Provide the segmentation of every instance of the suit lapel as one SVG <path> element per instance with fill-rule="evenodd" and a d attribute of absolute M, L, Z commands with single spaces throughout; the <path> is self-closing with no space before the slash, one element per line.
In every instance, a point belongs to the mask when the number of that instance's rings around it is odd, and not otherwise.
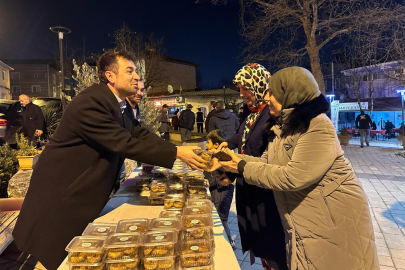
<path fill-rule="evenodd" d="M 268 115 L 269 113 L 269 108 L 267 105 L 262 111 L 250 129 L 249 133 L 248 133 L 246 138 L 245 141 L 248 141 L 249 138 L 255 128 L 260 121 L 263 116 L 264 118 L 264 115 Z"/>

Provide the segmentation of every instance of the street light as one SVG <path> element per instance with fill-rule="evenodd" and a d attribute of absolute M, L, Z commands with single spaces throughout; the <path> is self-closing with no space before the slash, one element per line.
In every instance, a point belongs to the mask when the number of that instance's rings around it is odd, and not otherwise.
<path fill-rule="evenodd" d="M 57 33 L 58 33 L 59 40 L 60 60 L 61 71 L 62 79 L 62 93 L 64 93 L 65 89 L 64 77 L 64 73 L 63 54 L 63 35 L 71 33 L 71 30 L 65 27 L 59 26 L 55 26 L 49 28 L 52 32 Z M 62 96 L 63 102 L 63 109 L 65 109 L 66 103 L 64 99 L 65 99 L 63 94 Z"/>
<path fill-rule="evenodd" d="M 405 93 L 405 89 L 401 89 L 403 90 L 396 90 L 398 91 L 396 92 L 401 94 L 402 111 L 402 116 L 401 114 L 402 122 L 402 134 L 405 134 L 404 129 L 405 128 L 404 125 L 404 117 L 405 119 L 404 110 L 404 105 Z"/>

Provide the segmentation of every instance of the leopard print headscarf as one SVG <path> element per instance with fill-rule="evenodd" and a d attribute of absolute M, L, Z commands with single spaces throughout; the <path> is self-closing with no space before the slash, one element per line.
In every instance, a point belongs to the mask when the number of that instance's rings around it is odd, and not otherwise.
<path fill-rule="evenodd" d="M 234 80 L 233 78 L 233 82 L 236 86 L 238 82 L 239 83 L 244 86 L 248 89 L 254 94 L 257 101 L 263 101 L 264 97 L 268 91 L 269 85 L 270 72 L 266 68 L 259 64 L 255 63 L 249 63 L 241 68 L 236 74 Z M 262 102 L 258 102 L 255 107 L 260 106 Z"/>
<path fill-rule="evenodd" d="M 241 68 L 236 74 L 233 82 L 236 86 L 238 82 L 239 83 L 244 86 L 252 92 L 255 96 L 257 102 L 256 102 L 255 106 L 249 108 L 251 112 L 248 116 L 246 120 L 242 137 L 241 153 L 243 154 L 245 149 L 247 136 L 255 122 L 260 115 L 262 111 L 266 105 L 263 101 L 266 94 L 267 94 L 269 87 L 270 72 L 265 68 L 261 65 L 256 63 L 250 63 Z"/>

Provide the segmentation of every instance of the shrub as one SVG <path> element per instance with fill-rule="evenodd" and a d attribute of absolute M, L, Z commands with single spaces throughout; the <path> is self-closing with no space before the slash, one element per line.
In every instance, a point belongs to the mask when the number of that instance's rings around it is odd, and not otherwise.
<path fill-rule="evenodd" d="M 4 145 L 0 146 L 0 198 L 7 198 L 7 190 L 9 181 L 14 174 L 17 173 L 19 166 L 18 167 L 18 162 L 16 158 L 16 150 L 12 149 L 6 142 Z"/>

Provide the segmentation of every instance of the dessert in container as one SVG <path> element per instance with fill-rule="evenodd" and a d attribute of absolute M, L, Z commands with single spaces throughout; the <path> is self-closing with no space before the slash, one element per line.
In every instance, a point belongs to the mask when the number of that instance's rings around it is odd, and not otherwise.
<path fill-rule="evenodd" d="M 140 233 L 145 232 L 149 231 L 148 230 L 149 219 L 145 219 L 141 218 L 143 219 L 126 219 L 119 221 L 116 232 L 119 233 Z"/>
<path fill-rule="evenodd" d="M 211 201 L 207 199 L 188 199 L 186 205 L 189 206 L 206 206 L 210 208 L 211 208 L 212 211 L 213 206 Z"/>
<path fill-rule="evenodd" d="M 89 223 L 82 235 L 99 236 L 108 236 L 115 233 L 116 231 L 117 224 L 115 223 L 107 223 L 96 222 L 92 223 Z"/>
<path fill-rule="evenodd" d="M 181 218 L 182 214 L 182 210 L 175 210 L 167 209 L 169 210 L 165 210 L 161 212 L 160 213 L 159 217 L 162 218 Z"/>
<path fill-rule="evenodd" d="M 176 209 L 181 210 L 185 205 L 185 199 L 184 194 L 170 194 L 164 197 L 164 209 Z"/>
<path fill-rule="evenodd" d="M 212 265 L 213 261 L 213 254 L 214 254 L 212 245 L 211 241 L 199 240 L 184 242 L 181 244 L 180 259 L 180 263 L 182 267 L 194 267 L 207 266 Z"/>
<path fill-rule="evenodd" d="M 68 253 L 68 263 L 74 266 L 79 266 L 76 264 L 97 264 L 102 263 L 105 254 L 103 246 L 106 239 L 106 237 L 92 236 L 78 236 L 74 237 L 65 249 Z"/>
<path fill-rule="evenodd" d="M 151 231 L 168 230 L 166 229 L 180 231 L 181 227 L 181 219 L 177 218 L 154 218 L 156 219 L 152 219 L 149 226 L 149 230 Z"/>
<path fill-rule="evenodd" d="M 106 255 L 106 262 L 115 261 L 122 261 L 132 259 L 139 259 L 139 253 L 141 242 L 141 233 L 116 233 L 116 234 L 109 236 L 106 240 L 104 244 L 105 251 Z"/>
<path fill-rule="evenodd" d="M 178 236 L 176 230 L 164 230 L 162 231 L 151 231 L 144 234 L 142 246 L 142 256 L 146 258 L 151 257 L 163 257 L 172 256 L 176 255 L 176 248 Z"/>
<path fill-rule="evenodd" d="M 191 215 L 196 215 L 207 214 L 211 215 L 212 213 L 212 209 L 209 207 L 205 205 L 200 205 L 202 206 L 196 205 L 191 205 L 193 206 L 188 206 L 183 209 L 183 214 L 184 216 Z"/>
<path fill-rule="evenodd" d="M 167 256 L 165 257 L 147 257 L 143 259 L 143 265 L 145 270 L 177 270 L 178 268 L 176 264 L 176 256 Z"/>

